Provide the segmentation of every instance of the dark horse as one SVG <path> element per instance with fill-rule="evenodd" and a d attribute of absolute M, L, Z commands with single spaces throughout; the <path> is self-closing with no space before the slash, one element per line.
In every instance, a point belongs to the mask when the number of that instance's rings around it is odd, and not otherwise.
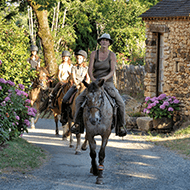
<path fill-rule="evenodd" d="M 103 174 L 104 166 L 105 150 L 111 131 L 113 115 L 113 109 L 107 97 L 104 92 L 103 88 L 104 80 L 98 80 L 89 84 L 85 83 L 87 82 L 83 82 L 86 87 L 87 87 L 86 104 L 84 108 L 83 115 L 84 127 L 85 125 L 86 131 L 86 140 L 88 140 L 90 149 L 91 164 L 91 168 L 90 172 L 97 176 L 98 176 L 96 182 L 98 184 L 102 184 L 103 182 Z M 99 165 L 97 165 L 96 158 L 96 142 L 94 138 L 94 137 L 98 135 L 100 135 L 102 139 L 101 147 L 99 153 Z"/>
<path fill-rule="evenodd" d="M 37 114 L 35 121 L 34 118 L 31 118 L 31 128 L 35 128 L 35 125 L 34 125 L 38 120 L 40 115 L 39 110 L 42 97 L 44 98 L 44 94 L 47 89 L 48 91 L 49 85 L 49 74 L 46 68 L 40 67 L 37 70 L 37 77 L 34 81 L 32 85 L 32 89 L 29 93 L 29 98 L 31 101 L 31 106 L 33 107 L 35 102 L 36 106 L 37 112 Z"/>

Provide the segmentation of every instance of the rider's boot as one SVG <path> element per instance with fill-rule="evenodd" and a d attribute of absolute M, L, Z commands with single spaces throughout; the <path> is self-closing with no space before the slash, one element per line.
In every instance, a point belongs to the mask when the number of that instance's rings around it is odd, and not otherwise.
<path fill-rule="evenodd" d="M 72 125 L 71 129 L 71 133 L 78 134 L 80 133 L 80 124 L 74 123 L 74 125 Z"/>
<path fill-rule="evenodd" d="M 118 127 L 117 125 L 116 130 L 116 136 L 122 137 L 127 135 L 127 131 L 125 127 L 123 126 Z"/>
<path fill-rule="evenodd" d="M 49 99 L 49 103 L 48 108 L 53 109 L 55 108 L 54 104 L 55 100 L 55 96 L 51 93 L 50 92 Z"/>
<path fill-rule="evenodd" d="M 83 116 L 83 108 L 80 108 L 78 111 L 77 116 L 76 114 L 76 118 L 74 124 L 71 128 L 71 133 L 77 134 L 82 133 L 84 133 L 84 129 Z"/>

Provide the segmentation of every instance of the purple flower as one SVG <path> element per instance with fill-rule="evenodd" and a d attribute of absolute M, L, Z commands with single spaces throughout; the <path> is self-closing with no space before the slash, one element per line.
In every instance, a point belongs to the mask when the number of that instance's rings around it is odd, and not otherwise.
<path fill-rule="evenodd" d="M 15 86 L 15 83 L 9 80 L 8 79 L 7 84 L 8 84 L 12 86 Z"/>
<path fill-rule="evenodd" d="M 8 101 L 10 101 L 10 99 L 11 98 L 7 97 L 5 99 L 6 103 Z"/>
<path fill-rule="evenodd" d="M 156 105 L 155 101 L 153 104 L 152 102 L 152 107 L 155 107 Z"/>
<path fill-rule="evenodd" d="M 12 123 L 13 126 L 15 126 L 15 123 Z"/>
<path fill-rule="evenodd" d="M 147 110 L 146 113 L 149 114 L 150 112 L 150 110 Z"/>
<path fill-rule="evenodd" d="M 166 108 L 164 107 L 166 106 L 162 105 L 161 104 L 160 109 L 164 110 Z"/>
<path fill-rule="evenodd" d="M 20 84 L 18 85 L 21 90 L 24 90 L 25 88 L 23 84 Z"/>
<path fill-rule="evenodd" d="M 1 104 L 1 106 L 5 106 L 6 104 L 6 102 L 4 100 Z"/>
<path fill-rule="evenodd" d="M 24 122 L 24 124 L 28 125 L 26 126 L 29 127 L 30 125 L 30 124 L 29 120 L 25 119 Z"/>
<path fill-rule="evenodd" d="M 0 90 L 2 90 L 2 86 L 0 86 Z"/>
<path fill-rule="evenodd" d="M 28 97 L 28 94 L 26 92 L 22 92 L 23 95 L 27 97 Z"/>
<path fill-rule="evenodd" d="M 20 120 L 20 117 L 18 116 L 14 117 L 18 120 Z"/>
<path fill-rule="evenodd" d="M 2 78 L 0 78 L 0 83 L 2 83 L 6 84 L 6 80 Z"/>
<path fill-rule="evenodd" d="M 146 108 L 142 111 L 145 113 L 146 113 L 147 109 Z"/>
<path fill-rule="evenodd" d="M 147 109 L 151 109 L 152 108 L 152 104 L 148 104 L 148 105 Z"/>
<path fill-rule="evenodd" d="M 145 99 L 146 103 L 149 99 L 150 101 L 150 97 L 146 97 Z"/>
<path fill-rule="evenodd" d="M 23 95 L 22 94 L 22 91 L 17 91 L 16 95 L 17 94 L 19 96 Z"/>
<path fill-rule="evenodd" d="M 179 102 L 179 100 L 175 99 L 173 102 L 173 103 L 178 104 Z"/>
<path fill-rule="evenodd" d="M 32 102 L 30 101 L 32 100 L 28 99 L 24 101 L 29 104 Z"/>
<path fill-rule="evenodd" d="M 177 97 L 173 96 L 170 98 L 177 99 L 175 98 Z"/>
<path fill-rule="evenodd" d="M 163 100 L 166 96 L 166 94 L 162 94 L 158 96 L 158 100 Z"/>
<path fill-rule="evenodd" d="M 169 106 L 168 111 L 174 111 L 174 110 L 171 106 L 170 108 Z"/>
<path fill-rule="evenodd" d="M 169 102 L 165 101 L 164 101 L 163 105 L 165 106 L 169 106 Z"/>
<path fill-rule="evenodd" d="M 1 66 L 2 62 L 0 59 L 0 64 Z"/>
<path fill-rule="evenodd" d="M 150 99 L 152 102 L 156 101 L 157 99 L 157 97 L 154 97 Z"/>
<path fill-rule="evenodd" d="M 157 99 L 154 103 L 158 104 L 159 102 Z"/>
<path fill-rule="evenodd" d="M 16 125 L 20 124 L 17 122 L 16 122 L 15 121 Z"/>

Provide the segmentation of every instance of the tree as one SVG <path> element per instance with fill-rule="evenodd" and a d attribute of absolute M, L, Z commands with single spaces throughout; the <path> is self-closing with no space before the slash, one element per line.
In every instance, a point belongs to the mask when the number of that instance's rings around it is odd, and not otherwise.
<path fill-rule="evenodd" d="M 56 75 L 58 66 L 57 65 L 54 50 L 54 43 L 50 30 L 48 22 L 48 12 L 47 8 L 48 8 L 47 4 L 42 4 L 44 3 L 40 1 L 28 0 L 27 1 L 32 8 L 36 14 L 36 15 L 38 22 L 38 34 L 41 40 L 43 48 L 45 63 L 47 67 L 48 65 L 48 70 L 50 75 Z M 48 1 L 47 2 L 48 4 Z"/>

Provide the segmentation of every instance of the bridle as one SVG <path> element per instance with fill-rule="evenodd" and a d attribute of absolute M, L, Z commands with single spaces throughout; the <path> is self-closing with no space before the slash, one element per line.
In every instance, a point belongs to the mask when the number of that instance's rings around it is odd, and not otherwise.
<path fill-rule="evenodd" d="M 86 96 L 87 101 L 86 104 L 88 108 L 88 113 L 90 113 L 90 110 L 94 108 L 98 110 L 100 115 L 100 120 L 101 122 L 102 114 L 102 110 L 101 110 L 104 105 L 104 94 L 102 90 L 101 94 L 102 100 L 100 107 L 94 106 L 92 106 L 88 107 L 88 99 Z"/>

